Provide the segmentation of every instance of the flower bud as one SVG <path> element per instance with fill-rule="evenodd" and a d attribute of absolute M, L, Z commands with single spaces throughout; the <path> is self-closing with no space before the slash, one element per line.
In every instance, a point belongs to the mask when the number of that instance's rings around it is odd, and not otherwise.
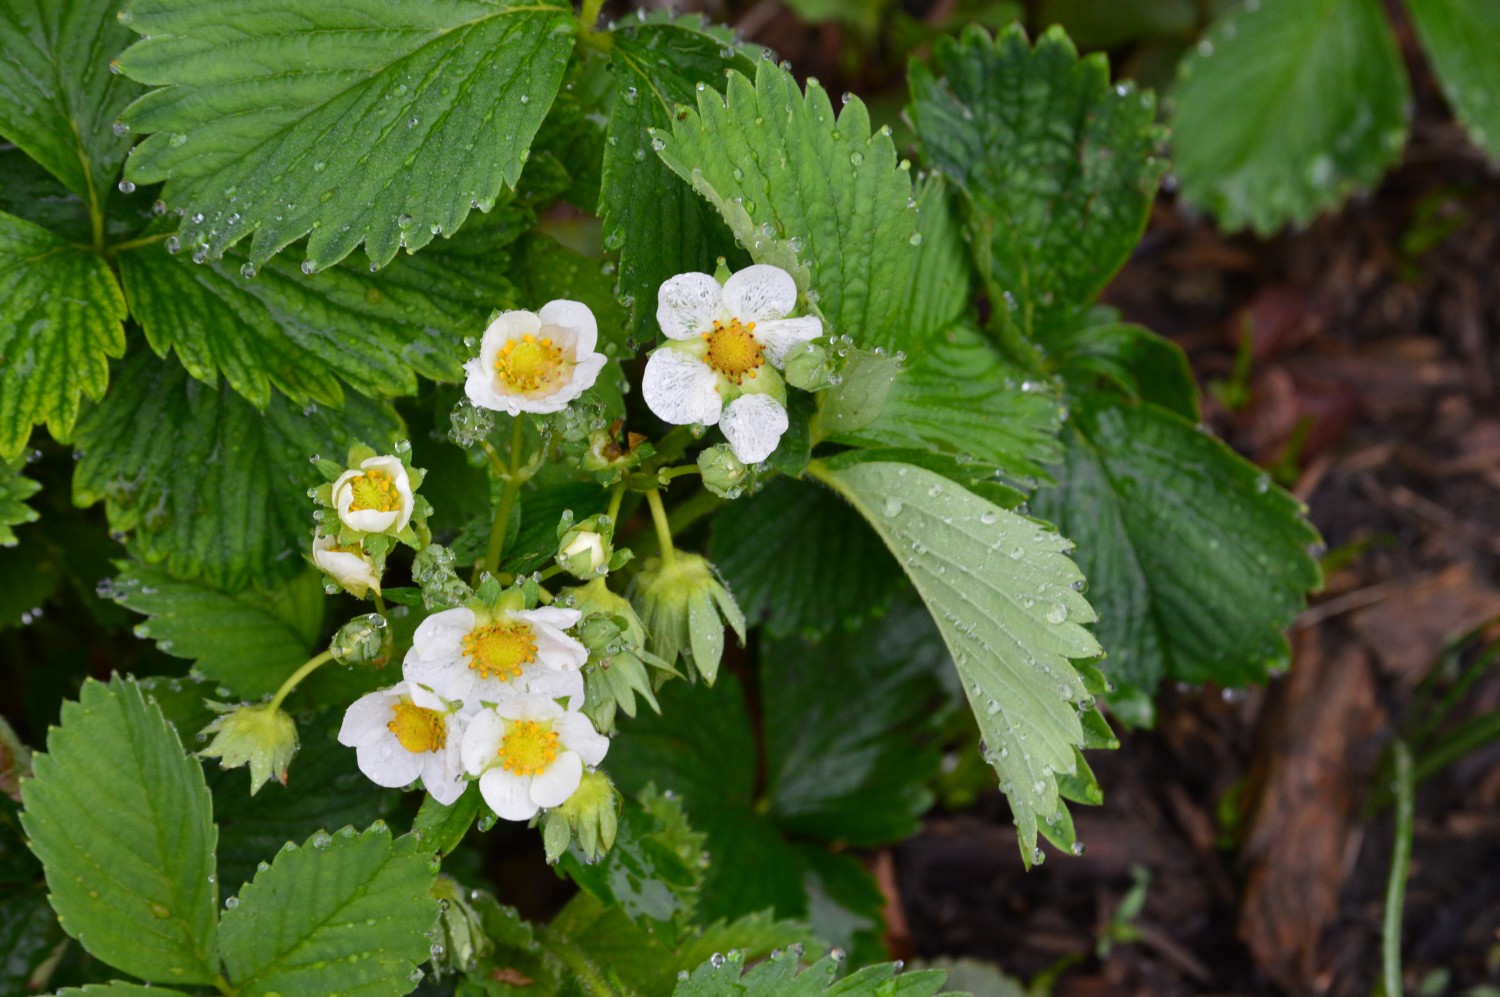
<path fill-rule="evenodd" d="M 203 757 L 218 757 L 222 768 L 230 769 L 249 764 L 252 796 L 273 776 L 285 786 L 288 766 L 299 747 L 295 724 L 287 714 L 279 709 L 271 709 L 270 704 L 241 704 L 234 706 L 209 701 L 208 706 L 221 715 L 202 730 L 203 735 L 214 735 L 213 741 L 198 754 Z"/>
<path fill-rule="evenodd" d="M 374 561 L 359 544 L 340 545 L 334 537 L 319 535 L 314 538 L 312 557 L 313 563 L 347 593 L 362 599 L 370 590 L 380 595 L 380 572 Z"/>
<path fill-rule="evenodd" d="M 353 618 L 341 627 L 334 636 L 329 647 L 335 659 L 347 665 L 360 664 L 371 664 L 379 667 L 385 665 L 388 634 L 387 620 L 377 612 Z"/>
<path fill-rule="evenodd" d="M 555 562 L 564 570 L 581 579 L 593 578 L 607 572 L 612 554 L 613 521 L 607 516 L 595 515 L 573 525 L 570 510 L 564 514 L 559 526 L 559 540 Z"/>
<path fill-rule="evenodd" d="M 739 460 L 727 444 L 717 444 L 700 452 L 697 462 L 704 485 L 713 494 L 726 499 L 738 498 L 752 478 L 753 471 Z"/>

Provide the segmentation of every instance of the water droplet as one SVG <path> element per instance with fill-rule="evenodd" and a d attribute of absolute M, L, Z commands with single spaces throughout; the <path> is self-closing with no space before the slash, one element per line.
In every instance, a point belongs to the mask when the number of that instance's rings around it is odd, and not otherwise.
<path fill-rule="evenodd" d="M 893 517 L 899 514 L 904 507 L 902 500 L 893 496 L 885 499 L 882 509 L 885 516 L 889 517 Z"/>
<path fill-rule="evenodd" d="M 118 185 L 118 188 L 120 192 L 127 195 L 133 193 L 136 189 L 136 185 L 132 182 L 128 180 L 121 180 Z"/>
<path fill-rule="evenodd" d="M 1054 624 L 1061 624 L 1066 620 L 1068 613 L 1067 608 L 1060 603 L 1056 603 L 1047 612 L 1045 617 L 1048 622 Z"/>
<path fill-rule="evenodd" d="M 234 910 L 239 904 L 238 898 L 234 896 L 227 897 L 224 902 L 225 909 Z"/>

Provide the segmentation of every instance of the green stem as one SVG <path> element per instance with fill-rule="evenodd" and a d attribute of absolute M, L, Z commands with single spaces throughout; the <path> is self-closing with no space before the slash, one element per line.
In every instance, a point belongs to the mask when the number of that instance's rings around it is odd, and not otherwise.
<path fill-rule="evenodd" d="M 511 513 L 521 485 L 520 472 L 524 447 L 524 424 L 520 415 L 513 419 L 513 426 L 509 457 L 509 466 L 489 541 L 484 567 L 491 575 L 497 574 L 503 551 L 505 537 Z"/>
<path fill-rule="evenodd" d="M 675 564 L 675 550 L 672 539 L 672 533 L 659 490 L 653 489 L 646 492 L 646 498 L 651 511 L 663 565 L 669 568 Z"/>
<path fill-rule="evenodd" d="M 273 712 L 277 710 L 288 695 L 312 672 L 334 658 L 334 652 L 330 649 L 323 652 L 309 660 L 301 666 L 285 680 L 275 694 L 269 705 L 269 709 Z"/>
<path fill-rule="evenodd" d="M 701 473 L 699 467 L 695 464 L 689 464 L 675 467 L 662 469 L 657 474 L 658 479 L 664 483 L 681 476 Z"/>
<path fill-rule="evenodd" d="M 597 22 L 605 0 L 584 0 L 579 16 L 580 27 L 586 31 L 591 30 Z"/>
<path fill-rule="evenodd" d="M 162 242 L 170 236 L 164 233 L 156 235 L 141 237 L 110 245 L 104 251 L 106 256 L 113 257 L 121 252 L 141 248 Z"/>
<path fill-rule="evenodd" d="M 606 514 L 613 525 L 618 528 L 619 524 L 618 520 L 619 512 L 626 489 L 623 479 L 612 490 Z"/>
<path fill-rule="evenodd" d="M 377 613 L 383 617 L 388 617 L 386 605 L 380 592 L 373 592 L 374 601 Z"/>
<path fill-rule="evenodd" d="M 221 972 L 213 983 L 216 989 L 227 997 L 233 997 L 237 992 L 225 976 Z"/>
<path fill-rule="evenodd" d="M 1414 779 L 1410 749 L 1404 740 L 1397 740 L 1393 746 L 1397 803 L 1394 851 L 1385 900 L 1382 940 L 1382 988 L 1386 997 L 1398 997 L 1402 994 L 1401 971 L 1401 933 L 1405 891 L 1412 849 L 1414 813 Z"/>

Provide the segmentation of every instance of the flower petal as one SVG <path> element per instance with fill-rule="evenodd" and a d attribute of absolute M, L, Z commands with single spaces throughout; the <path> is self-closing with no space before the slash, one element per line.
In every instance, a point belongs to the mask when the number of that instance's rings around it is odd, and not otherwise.
<path fill-rule="evenodd" d="M 569 710 L 581 707 L 585 696 L 585 684 L 582 672 L 577 669 L 559 670 L 535 667 L 526 670 L 519 682 L 526 694 L 541 696 L 550 700 L 564 699 Z"/>
<path fill-rule="evenodd" d="M 464 770 L 461 759 L 462 721 L 450 716 L 447 721 L 449 725 L 448 736 L 444 749 L 423 755 L 422 781 L 425 789 L 442 805 L 449 806 L 461 796 L 467 784 L 464 778 Z"/>
<path fill-rule="evenodd" d="M 400 501 L 399 516 L 396 527 L 398 531 L 405 528 L 413 512 L 414 498 L 408 473 L 400 458 L 388 455 L 366 459 L 360 464 L 364 471 L 377 470 L 387 475 L 395 486 Z"/>
<path fill-rule="evenodd" d="M 394 736 L 386 739 L 361 746 L 356 749 L 357 762 L 361 772 L 377 785 L 388 788 L 400 788 L 412 783 L 421 775 L 425 757 L 404 750 Z"/>
<path fill-rule="evenodd" d="M 576 752 L 585 763 L 591 766 L 596 766 L 602 761 L 609 748 L 609 738 L 598 733 L 586 715 L 579 712 L 570 712 L 554 721 L 553 730 L 558 734 L 561 744 L 570 751 Z"/>
<path fill-rule="evenodd" d="M 795 318 L 764 320 L 757 322 L 753 335 L 763 345 L 766 358 L 776 369 L 783 369 L 787 355 L 797 344 L 817 338 L 823 332 L 821 321 L 813 315 Z"/>
<path fill-rule="evenodd" d="M 481 359 L 471 359 L 463 365 L 466 373 L 465 392 L 471 403 L 478 407 L 496 411 L 504 411 L 513 416 L 518 415 L 522 410 L 523 399 L 518 396 L 504 394 L 496 389 L 497 381 L 493 367 L 485 368 Z"/>
<path fill-rule="evenodd" d="M 767 459 L 776 448 L 789 423 L 785 408 L 771 396 L 763 394 L 750 394 L 736 399 L 725 410 L 720 425 L 736 457 L 746 464 L 757 464 Z"/>
<path fill-rule="evenodd" d="M 399 694 L 393 691 L 397 686 L 390 690 L 381 690 L 369 693 L 359 698 L 347 708 L 338 736 L 339 743 L 349 747 L 357 747 L 368 744 L 389 733 L 387 726 L 393 716 L 392 705 L 399 700 Z"/>
<path fill-rule="evenodd" d="M 658 293 L 657 321 L 664 334 L 674 340 L 691 339 L 710 329 L 713 321 L 719 314 L 722 307 L 721 287 L 712 275 L 694 272 L 675 275 L 661 284 Z"/>
<path fill-rule="evenodd" d="M 462 656 L 462 643 L 465 636 L 475 628 L 477 621 L 473 611 L 466 607 L 458 607 L 428 615 L 416 629 L 409 658 L 413 655 L 424 660 L 442 660 Z"/>
<path fill-rule="evenodd" d="M 485 801 L 499 818 L 515 821 L 529 820 L 540 808 L 530 798 L 529 790 L 533 777 L 516 775 L 498 767 L 485 773 L 479 780 L 480 791 Z"/>
<path fill-rule="evenodd" d="M 722 408 L 722 400 L 717 390 L 718 375 L 705 362 L 669 347 L 658 348 L 649 358 L 643 375 L 642 390 L 648 408 L 666 422 L 678 425 L 712 425 L 718 422 Z"/>
<path fill-rule="evenodd" d="M 571 751 L 563 751 L 545 771 L 533 777 L 529 792 L 531 802 L 540 807 L 549 808 L 561 805 L 576 791 L 581 781 L 583 765 L 578 755 Z"/>
<path fill-rule="evenodd" d="M 464 770 L 473 775 L 479 775 L 495 760 L 504 734 L 504 726 L 501 718 L 492 710 L 482 710 L 470 720 L 464 730 L 460 746 L 460 757 Z"/>
<path fill-rule="evenodd" d="M 597 323 L 594 315 L 587 305 L 577 301 L 561 299 L 549 302 L 537 313 L 541 324 L 560 326 L 573 332 L 576 337 L 575 344 L 576 355 L 580 357 L 594 352 L 597 342 Z"/>
<path fill-rule="evenodd" d="M 509 720 L 552 720 L 562 715 L 565 711 L 550 699 L 544 696 L 528 694 L 510 699 L 496 706 L 495 711 L 499 716 Z"/>
<path fill-rule="evenodd" d="M 723 286 L 722 293 L 725 308 L 733 316 L 744 322 L 759 322 L 769 319 L 779 319 L 787 315 L 796 304 L 797 292 L 795 282 L 789 273 L 780 268 L 765 264 L 756 264 L 734 273 Z"/>
<path fill-rule="evenodd" d="M 582 619 L 581 610 L 549 606 L 545 606 L 530 610 L 521 610 L 510 613 L 514 617 L 529 622 L 543 624 L 561 630 L 565 630 L 574 626 Z"/>

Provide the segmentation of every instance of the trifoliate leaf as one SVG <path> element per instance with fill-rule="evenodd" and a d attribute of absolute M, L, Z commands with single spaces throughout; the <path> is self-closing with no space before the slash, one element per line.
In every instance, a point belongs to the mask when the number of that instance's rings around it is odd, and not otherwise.
<path fill-rule="evenodd" d="M 624 19 L 612 33 L 611 57 L 614 65 L 614 89 L 605 147 L 599 209 L 605 223 L 605 246 L 620 249 L 619 290 L 622 301 L 629 301 L 629 331 L 637 341 L 652 342 L 658 332 L 655 319 L 658 286 L 675 274 L 692 271 L 712 272 L 717 255 L 737 256 L 732 239 L 713 207 L 666 166 L 652 149 L 650 129 L 668 129 L 676 106 L 693 104 L 696 84 L 704 84 L 722 92 L 727 68 L 749 75 L 755 64 L 727 29 L 709 24 L 700 17 L 658 18 Z"/>
<path fill-rule="evenodd" d="M 1500 48 L 1500 7 L 1487 0 L 1408 0 L 1406 7 L 1435 71 L 1444 93 L 1455 114 L 1464 124 L 1474 142 L 1486 150 L 1493 159 L 1500 160 L 1500 62 L 1494 55 Z"/>
<path fill-rule="evenodd" d="M 24 476 L 20 471 L 24 466 L 24 460 L 18 459 L 7 462 L 0 460 L 0 546 L 11 547 L 18 542 L 12 527 L 35 521 L 39 513 L 25 504 L 25 500 L 41 488 L 40 484 Z"/>
<path fill-rule="evenodd" d="M 344 382 L 363 394 L 384 397 L 415 394 L 418 374 L 437 380 L 460 380 L 465 336 L 478 334 L 492 310 L 515 303 L 515 291 L 499 273 L 504 257 L 479 261 L 444 251 L 447 243 L 417 258 L 399 260 L 375 275 L 362 265 L 343 264 L 310 277 L 282 258 L 255 269 L 238 249 L 227 250 L 223 258 L 195 266 L 185 254 L 169 255 L 158 241 L 118 255 L 121 274 L 131 312 L 159 356 L 174 350 L 191 375 L 213 386 L 221 373 L 231 386 L 259 408 L 269 404 L 273 386 L 297 403 L 342 404 Z"/>
<path fill-rule="evenodd" d="M 1405 143 L 1410 90 L 1397 44 L 1380 0 L 1262 0 L 1235 9 L 1215 25 L 1181 64 L 1171 119 L 1175 165 L 1184 196 L 1213 213 L 1225 229 L 1251 228 L 1266 235 L 1289 223 L 1307 223 L 1321 210 L 1339 205 L 1355 188 L 1372 186 L 1398 157 Z"/>
<path fill-rule="evenodd" d="M 35 755 L 35 777 L 23 783 L 22 825 L 45 869 L 51 901 L 65 929 L 95 957 L 129 974 L 156 982 L 212 984 L 219 976 L 214 950 L 217 898 L 214 851 L 216 839 L 209 794 L 199 764 L 184 752 L 176 732 L 133 682 L 116 678 L 107 684 L 86 680 L 76 702 L 64 703 L 60 725 L 49 732 L 46 753 Z"/>
<path fill-rule="evenodd" d="M 343 410 L 300 409 L 276 395 L 263 414 L 224 385 L 214 390 L 190 378 L 180 365 L 140 351 L 122 363 L 109 396 L 82 418 L 75 443 L 83 454 L 74 477 L 74 502 L 87 506 L 104 498 L 112 529 L 134 532 L 142 555 L 180 577 L 200 576 L 220 588 L 238 588 L 252 579 L 269 585 L 296 572 L 311 542 L 312 508 L 307 489 L 321 482 L 308 460 L 313 456 L 343 454 L 352 439 L 387 448 L 399 431 L 399 421 L 389 407 L 350 395 Z"/>
<path fill-rule="evenodd" d="M 1165 162 L 1153 157 L 1162 135 L 1154 123 L 1155 105 L 1151 93 L 1137 93 L 1131 84 L 1110 85 L 1108 63 L 1102 54 L 1081 59 L 1063 31 L 1051 29 L 1031 48 L 1019 24 L 1003 31 L 993 42 L 983 28 L 971 27 L 959 39 L 941 38 L 934 48 L 934 70 L 917 61 L 911 65 L 912 117 L 926 154 L 967 195 L 971 238 L 996 308 L 1013 304 L 1015 320 L 1026 334 L 1062 323 L 1070 313 L 1091 301 L 1121 266 L 1140 237 Z"/>
<path fill-rule="evenodd" d="M 834 957 L 828 957 L 799 972 L 797 958 L 780 952 L 745 972 L 743 952 L 732 951 L 725 955 L 716 955 L 699 967 L 673 991 L 673 997 L 818 997 L 822 995 L 845 997 L 929 997 L 940 990 L 946 977 L 944 970 L 925 970 L 902 974 L 899 963 L 886 963 L 867 967 L 836 984 L 832 982 L 840 964 Z"/>
<path fill-rule="evenodd" d="M 837 468 L 815 465 L 818 477 L 856 506 L 900 560 L 943 634 L 987 746 L 986 757 L 1001 775 L 1001 787 L 1010 800 L 1025 861 L 1033 861 L 1039 819 L 1054 818 L 1060 805 L 1058 779 L 1077 770 L 1075 747 L 1085 743 L 1079 705 L 1092 699 L 1069 659 L 1090 659 L 1103 653 L 1084 625 L 1095 621 L 1095 614 L 1080 592 L 1084 576 L 1065 554 L 1072 547 L 1047 525 L 1001 509 L 923 468 L 868 462 Z"/>
<path fill-rule="evenodd" d="M 714 517 L 710 556 L 748 619 L 764 622 L 769 633 L 781 637 L 799 633 L 816 637 L 838 628 L 852 628 L 885 610 L 903 575 L 875 536 L 844 504 L 825 490 L 782 477 L 753 496 L 739 499 Z"/>
<path fill-rule="evenodd" d="M 410 834 L 393 841 L 387 827 L 378 823 L 360 834 L 347 827 L 335 834 L 319 831 L 300 846 L 287 844 L 271 863 L 240 891 L 236 903 L 223 915 L 219 949 L 237 994 L 312 997 L 329 994 L 357 994 L 363 997 L 400 997 L 413 989 L 413 971 L 430 956 L 427 933 L 438 916 L 437 902 L 428 895 L 436 877 L 436 862 Z"/>
<path fill-rule="evenodd" d="M 1058 483 L 1037 493 L 1032 508 L 1079 542 L 1078 561 L 1089 577 L 1092 597 L 1101 614 L 1095 631 L 1109 654 L 1102 666 L 1121 687 L 1122 701 L 1134 689 L 1149 695 L 1162 679 L 1236 686 L 1265 680 L 1269 669 L 1285 666 L 1288 650 L 1283 630 L 1304 605 L 1306 591 L 1321 585 L 1319 567 L 1307 550 L 1319 540 L 1294 499 L 1272 483 L 1269 476 L 1184 419 L 1156 406 L 1095 394 L 1075 401 L 1064 462 L 1053 471 Z M 1124 716 L 1133 723 L 1151 722 L 1143 704 Z"/>
<path fill-rule="evenodd" d="M 307 270 L 320 270 L 340 261 L 362 242 L 370 261 L 384 266 L 402 246 L 412 252 L 459 228 L 474 206 L 486 211 L 520 176 L 530 143 L 552 103 L 574 44 L 575 19 L 570 5 L 557 0 L 436 0 L 417 4 L 364 0 L 315 5 L 289 0 L 215 9 L 210 17 L 196 0 L 141 0 L 130 7 L 130 26 L 144 36 L 118 59 L 124 74 L 156 88 L 127 108 L 123 120 L 149 137 L 134 149 L 125 170 L 134 183 L 168 182 L 163 199 L 185 212 L 180 242 L 215 259 L 245 236 L 253 236 L 247 258 L 256 266 L 308 233 Z"/>
<path fill-rule="evenodd" d="M 139 563 L 121 563 L 122 572 L 111 585 L 118 603 L 151 619 L 135 625 L 136 635 L 154 640 L 163 652 L 195 661 L 195 669 L 208 680 L 227 685 L 237 699 L 255 700 L 273 692 L 292 671 L 309 657 L 321 630 L 325 600 L 320 573 L 310 569 L 267 591 L 249 588 L 231 594 L 200 579 L 179 579 L 162 568 Z"/>
<path fill-rule="evenodd" d="M 82 0 L 65 4 L 44 0 L 5 0 L 0 5 L 0 47 L 7 55 L 0 63 L 0 134 L 50 171 L 99 216 L 107 190 L 112 187 L 130 142 L 113 128 L 122 108 L 141 91 L 139 87 L 109 70 L 109 61 L 129 42 L 130 34 L 116 17 L 119 0 Z"/>
<path fill-rule="evenodd" d="M 24 447 L 34 424 L 46 422 L 53 437 L 68 439 L 78 415 L 81 395 L 96 399 L 103 395 L 109 378 L 109 359 L 124 352 L 125 300 L 103 257 L 65 241 L 43 228 L 10 215 L 0 214 L 0 459 L 14 457 Z"/>
<path fill-rule="evenodd" d="M 671 134 L 658 130 L 653 143 L 665 163 L 716 207 L 754 261 L 778 266 L 793 274 L 801 291 L 816 302 L 833 334 L 849 334 L 860 344 L 884 342 L 903 321 L 905 290 L 916 255 L 916 213 L 908 171 L 899 167 L 888 127 L 872 134 L 867 108 L 858 98 L 850 98 L 836 115 L 827 93 L 816 81 L 808 80 L 805 97 L 790 74 L 766 59 L 758 64 L 754 83 L 740 73 L 731 73 L 724 98 L 709 87 L 697 92 L 697 108 L 673 123 Z"/>

